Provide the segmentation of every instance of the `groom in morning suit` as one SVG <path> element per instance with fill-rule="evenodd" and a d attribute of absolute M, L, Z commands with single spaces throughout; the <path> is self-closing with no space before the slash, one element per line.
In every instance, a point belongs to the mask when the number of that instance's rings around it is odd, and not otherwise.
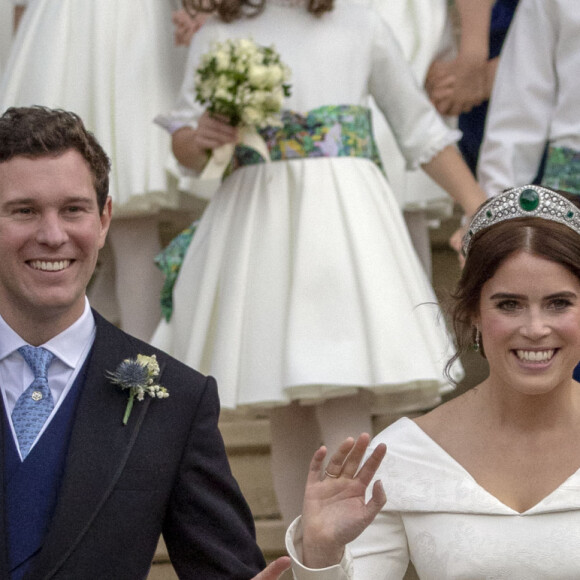
<path fill-rule="evenodd" d="M 255 539 L 252 515 L 230 471 L 218 425 L 219 405 L 215 382 L 143 342 L 125 334 L 90 309 L 85 293 L 110 224 L 112 208 L 108 190 L 109 158 L 76 115 L 63 111 L 35 107 L 8 109 L 0 119 L 0 449 L 0 490 L 0 578 L 9 580 L 141 580 L 147 576 L 159 536 L 162 532 L 175 570 L 181 579 L 246 579 L 275 580 L 288 563 L 282 558 L 259 574 L 265 564 Z M 155 356 L 161 368 L 156 382 L 166 388 L 170 397 L 136 400 L 127 421 L 123 423 L 129 393 L 111 382 L 110 376 L 125 359 L 135 359 L 138 355 Z"/>

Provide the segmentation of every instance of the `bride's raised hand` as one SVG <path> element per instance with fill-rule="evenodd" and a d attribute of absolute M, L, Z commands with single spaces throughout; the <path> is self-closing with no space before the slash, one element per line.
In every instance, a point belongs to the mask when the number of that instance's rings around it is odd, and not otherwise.
<path fill-rule="evenodd" d="M 303 563 L 309 568 L 321 568 L 338 564 L 342 557 L 345 545 L 355 539 L 372 521 L 386 502 L 386 495 L 379 479 L 374 483 L 370 500 L 365 504 L 365 493 L 386 453 L 386 445 L 379 444 L 358 470 L 370 441 L 369 434 L 361 434 L 355 442 L 352 438 L 346 439 L 332 456 L 325 470 L 323 464 L 326 454 L 326 448 L 322 447 L 315 453 L 311 462 L 306 486 L 302 516 L 303 536 Z"/>

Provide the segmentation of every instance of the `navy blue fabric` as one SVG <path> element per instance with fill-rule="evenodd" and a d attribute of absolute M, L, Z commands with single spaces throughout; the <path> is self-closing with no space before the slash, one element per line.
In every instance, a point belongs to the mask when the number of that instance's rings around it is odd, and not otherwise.
<path fill-rule="evenodd" d="M 458 145 L 465 160 L 471 171 L 475 174 L 479 151 L 483 137 L 485 123 L 488 107 L 488 101 L 459 116 L 459 129 L 463 132 L 463 136 Z M 491 18 L 489 44 L 489 59 L 499 56 L 516 8 L 519 0 L 497 0 L 494 5 Z"/>
<path fill-rule="evenodd" d="M 494 4 L 492 11 L 490 26 L 490 33 L 493 37 L 493 33 L 503 33 L 504 38 L 510 25 L 519 0 L 497 0 Z M 490 58 L 493 58 L 499 55 L 500 46 L 494 54 L 492 47 L 490 45 Z"/>
<path fill-rule="evenodd" d="M 47 429 L 22 463 L 21 461 L 8 422 L 4 421 L 4 470 L 5 486 L 4 495 L 7 530 L 8 555 L 11 580 L 21 580 L 28 569 L 36 554 L 40 551 L 56 505 L 61 481 L 65 466 L 66 456 L 78 398 L 85 379 L 86 364 L 77 377 L 71 389 Z"/>

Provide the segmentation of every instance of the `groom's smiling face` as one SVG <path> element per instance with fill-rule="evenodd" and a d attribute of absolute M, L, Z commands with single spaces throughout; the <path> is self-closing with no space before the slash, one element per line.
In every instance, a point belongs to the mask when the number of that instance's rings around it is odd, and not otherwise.
<path fill-rule="evenodd" d="M 70 149 L 57 156 L 26 157 L 18 156 L 0 164 L 0 314 L 14 330 L 21 325 L 53 323 L 58 332 L 74 322 L 83 313 L 85 291 L 96 265 L 99 249 L 103 246 L 111 218 L 111 203 L 109 197 L 102 212 L 99 211 L 93 179 L 88 163 L 76 150 Z"/>

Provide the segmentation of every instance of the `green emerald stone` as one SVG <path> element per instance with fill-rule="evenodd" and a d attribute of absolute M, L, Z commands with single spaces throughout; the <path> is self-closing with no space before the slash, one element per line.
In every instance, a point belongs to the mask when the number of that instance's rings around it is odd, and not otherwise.
<path fill-rule="evenodd" d="M 521 192 L 519 198 L 519 204 L 521 208 L 525 211 L 530 212 L 535 210 L 539 205 L 540 201 L 540 197 L 537 191 L 530 188 L 531 189 L 526 189 Z"/>
<path fill-rule="evenodd" d="M 571 209 L 570 211 L 568 211 L 566 215 L 567 219 L 572 219 L 574 217 L 574 213 Z"/>
<path fill-rule="evenodd" d="M 494 216 L 493 215 L 492 211 L 488 209 L 486 212 L 486 216 L 489 220 L 490 219 Z"/>

